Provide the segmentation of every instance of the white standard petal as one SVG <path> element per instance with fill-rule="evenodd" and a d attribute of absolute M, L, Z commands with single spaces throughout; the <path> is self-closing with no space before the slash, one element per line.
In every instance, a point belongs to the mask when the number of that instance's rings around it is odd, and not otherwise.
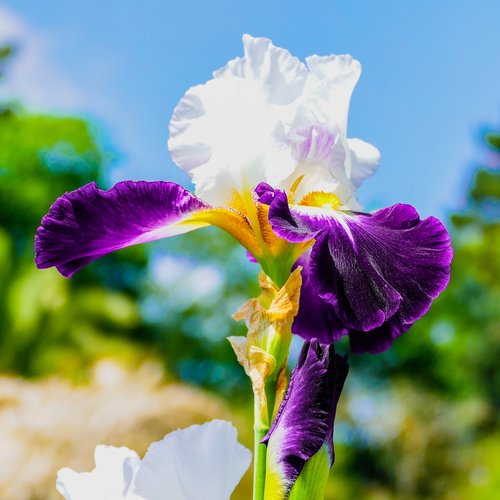
<path fill-rule="evenodd" d="M 322 122 L 331 126 L 337 126 L 346 134 L 348 114 L 351 96 L 361 73 L 361 64 L 349 55 L 338 55 L 320 56 L 314 55 L 306 58 L 306 62 L 310 72 L 304 96 L 305 105 L 310 113 Z"/>
<path fill-rule="evenodd" d="M 188 90 L 175 109 L 170 124 L 169 149 L 175 162 L 192 176 L 197 195 L 213 205 L 225 205 L 232 196 L 234 190 L 240 191 L 245 188 L 252 188 L 261 181 L 276 182 L 287 177 L 293 170 L 295 163 L 284 137 L 284 124 L 291 122 L 297 101 L 303 91 L 308 75 L 306 66 L 284 49 L 276 47 L 267 38 L 255 38 L 245 35 L 243 39 L 244 55 L 231 61 L 223 68 L 215 72 L 213 80 Z"/>
<path fill-rule="evenodd" d="M 135 482 L 135 493 L 149 500 L 219 500 L 229 500 L 231 494 L 250 465 L 252 453 L 237 441 L 237 430 L 228 422 L 215 420 L 202 425 L 196 425 L 170 433 L 162 440 L 151 445 L 140 465 Z"/>
<path fill-rule="evenodd" d="M 132 494 L 134 479 L 138 469 L 140 459 L 137 453 L 125 447 L 101 446 L 96 447 L 94 456 L 96 467 L 90 472 L 78 473 L 69 468 L 64 468 L 58 471 L 56 485 L 57 490 L 67 500 L 142 500 L 139 496 Z"/>
<path fill-rule="evenodd" d="M 380 163 L 381 156 L 379 150 L 374 146 L 359 139 L 347 139 L 351 160 L 351 181 L 356 188 L 368 177 L 374 174 Z"/>
<path fill-rule="evenodd" d="M 310 73 L 294 118 L 287 132 L 287 136 L 294 146 L 294 156 L 300 164 L 293 175 L 299 172 L 304 175 L 303 188 L 321 191 L 326 189 L 325 185 L 318 181 L 326 175 L 309 175 L 308 171 L 313 166 L 318 166 L 329 173 L 344 194 L 354 201 L 352 194 L 356 187 L 352 181 L 352 160 L 348 145 L 347 132 L 348 113 L 352 93 L 361 73 L 361 64 L 349 55 L 338 55 L 320 56 L 314 55 L 306 59 Z M 346 200 L 341 200 L 345 206 L 354 206 Z"/>
<path fill-rule="evenodd" d="M 214 72 L 214 78 L 223 78 L 229 75 L 235 76 L 254 81 L 258 83 L 262 92 L 269 103 L 285 105 L 294 101 L 302 92 L 308 73 L 304 64 L 297 58 L 293 56 L 285 49 L 274 46 L 271 40 L 267 38 L 255 38 L 249 35 L 243 35 L 244 57 L 238 57 L 228 62 L 226 66 Z"/>

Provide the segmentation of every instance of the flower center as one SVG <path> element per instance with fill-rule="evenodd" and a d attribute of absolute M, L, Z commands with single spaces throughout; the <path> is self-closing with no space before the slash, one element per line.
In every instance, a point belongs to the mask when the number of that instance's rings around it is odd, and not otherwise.
<path fill-rule="evenodd" d="M 341 205 L 341 201 L 335 194 L 322 191 L 313 191 L 304 196 L 299 203 L 299 205 L 304 206 L 316 207 L 329 209 L 334 210 L 339 209 Z"/>

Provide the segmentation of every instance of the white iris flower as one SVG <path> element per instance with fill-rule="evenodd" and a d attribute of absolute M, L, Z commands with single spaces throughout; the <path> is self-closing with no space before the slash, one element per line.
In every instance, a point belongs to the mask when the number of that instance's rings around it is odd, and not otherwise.
<path fill-rule="evenodd" d="M 142 461 L 135 452 L 125 447 L 97 446 L 95 453 L 95 468 L 90 472 L 78 473 L 68 468 L 63 468 L 58 472 L 56 485 L 57 489 L 66 500 L 229 500 L 231 494 L 250 465 L 252 453 L 237 441 L 237 430 L 228 422 L 216 420 L 202 425 L 194 425 L 188 428 L 175 431 L 167 435 L 160 441 L 152 443 Z"/>

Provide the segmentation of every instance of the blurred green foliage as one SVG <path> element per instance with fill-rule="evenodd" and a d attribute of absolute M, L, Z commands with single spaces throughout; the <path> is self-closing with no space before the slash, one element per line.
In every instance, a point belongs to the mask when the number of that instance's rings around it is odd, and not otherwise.
<path fill-rule="evenodd" d="M 18 103 L 2 103 L 0 115 L 0 370 L 18 373 L 28 376 L 57 373 L 76 379 L 85 378 L 89 368 L 97 358 L 116 353 L 131 359 L 136 358 L 138 349 L 129 343 L 128 339 L 140 338 L 144 325 L 137 306 L 139 291 L 135 285 L 136 277 L 143 274 L 147 264 L 145 250 L 139 247 L 107 258 L 96 266 L 87 269 L 73 280 L 66 280 L 53 269 L 43 272 L 36 270 L 33 259 L 33 247 L 34 235 L 42 217 L 56 198 L 66 191 L 75 189 L 85 183 L 103 178 L 104 169 L 113 160 L 113 153 L 104 154 L 97 144 L 89 124 L 80 118 L 37 115 L 25 112 Z M 0 68 L 11 53 L 8 48 L 0 49 Z"/>
<path fill-rule="evenodd" d="M 237 364 L 225 336 L 243 334 L 244 326 L 231 320 L 231 314 L 249 297 L 255 295 L 257 270 L 231 238 L 215 229 L 205 229 L 176 238 L 124 250 L 96 261 L 68 281 L 53 270 L 37 271 L 33 262 L 33 238 L 41 218 L 59 195 L 96 179 L 102 187 L 117 155 L 97 142 L 98 136 L 90 124 L 77 117 L 32 115 L 15 102 L 0 105 L 0 370 L 32 377 L 53 373 L 84 381 L 96 359 L 112 356 L 132 364 L 152 355 L 163 362 L 167 372 L 225 394 L 236 405 L 250 405 L 250 389 L 241 367 Z M 328 498 L 407 499 L 428 498 L 461 499 L 492 499 L 500 489 L 500 432 L 497 424 L 500 406 L 500 319 L 500 251 L 500 134 L 492 129 L 483 133 L 484 165 L 475 166 L 466 206 L 449 217 L 455 252 L 449 288 L 436 300 L 429 313 L 387 351 L 379 355 L 351 356 L 351 373 L 341 401 L 336 428 L 337 461 L 332 472 Z M 0 76 L 11 49 L 0 49 Z"/>

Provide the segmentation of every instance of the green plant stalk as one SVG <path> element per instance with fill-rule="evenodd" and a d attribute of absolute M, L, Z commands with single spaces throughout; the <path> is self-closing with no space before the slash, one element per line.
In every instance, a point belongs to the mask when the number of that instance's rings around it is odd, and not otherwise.
<path fill-rule="evenodd" d="M 266 381 L 265 388 L 267 406 L 265 414 L 263 416 L 259 404 L 258 399 L 254 396 L 254 481 L 253 500 L 264 500 L 265 496 L 266 462 L 267 458 L 267 446 L 261 443 L 261 441 L 268 431 L 273 421 L 278 408 L 276 408 L 276 402 L 278 378 L 279 371 L 277 368 L 270 378 Z"/>
<path fill-rule="evenodd" d="M 267 447 L 263 444 L 260 443 L 261 439 L 267 434 L 267 430 L 259 428 L 258 426 L 254 426 L 254 467 L 253 490 L 253 500 L 264 500 L 266 469 L 266 461 Z"/>

